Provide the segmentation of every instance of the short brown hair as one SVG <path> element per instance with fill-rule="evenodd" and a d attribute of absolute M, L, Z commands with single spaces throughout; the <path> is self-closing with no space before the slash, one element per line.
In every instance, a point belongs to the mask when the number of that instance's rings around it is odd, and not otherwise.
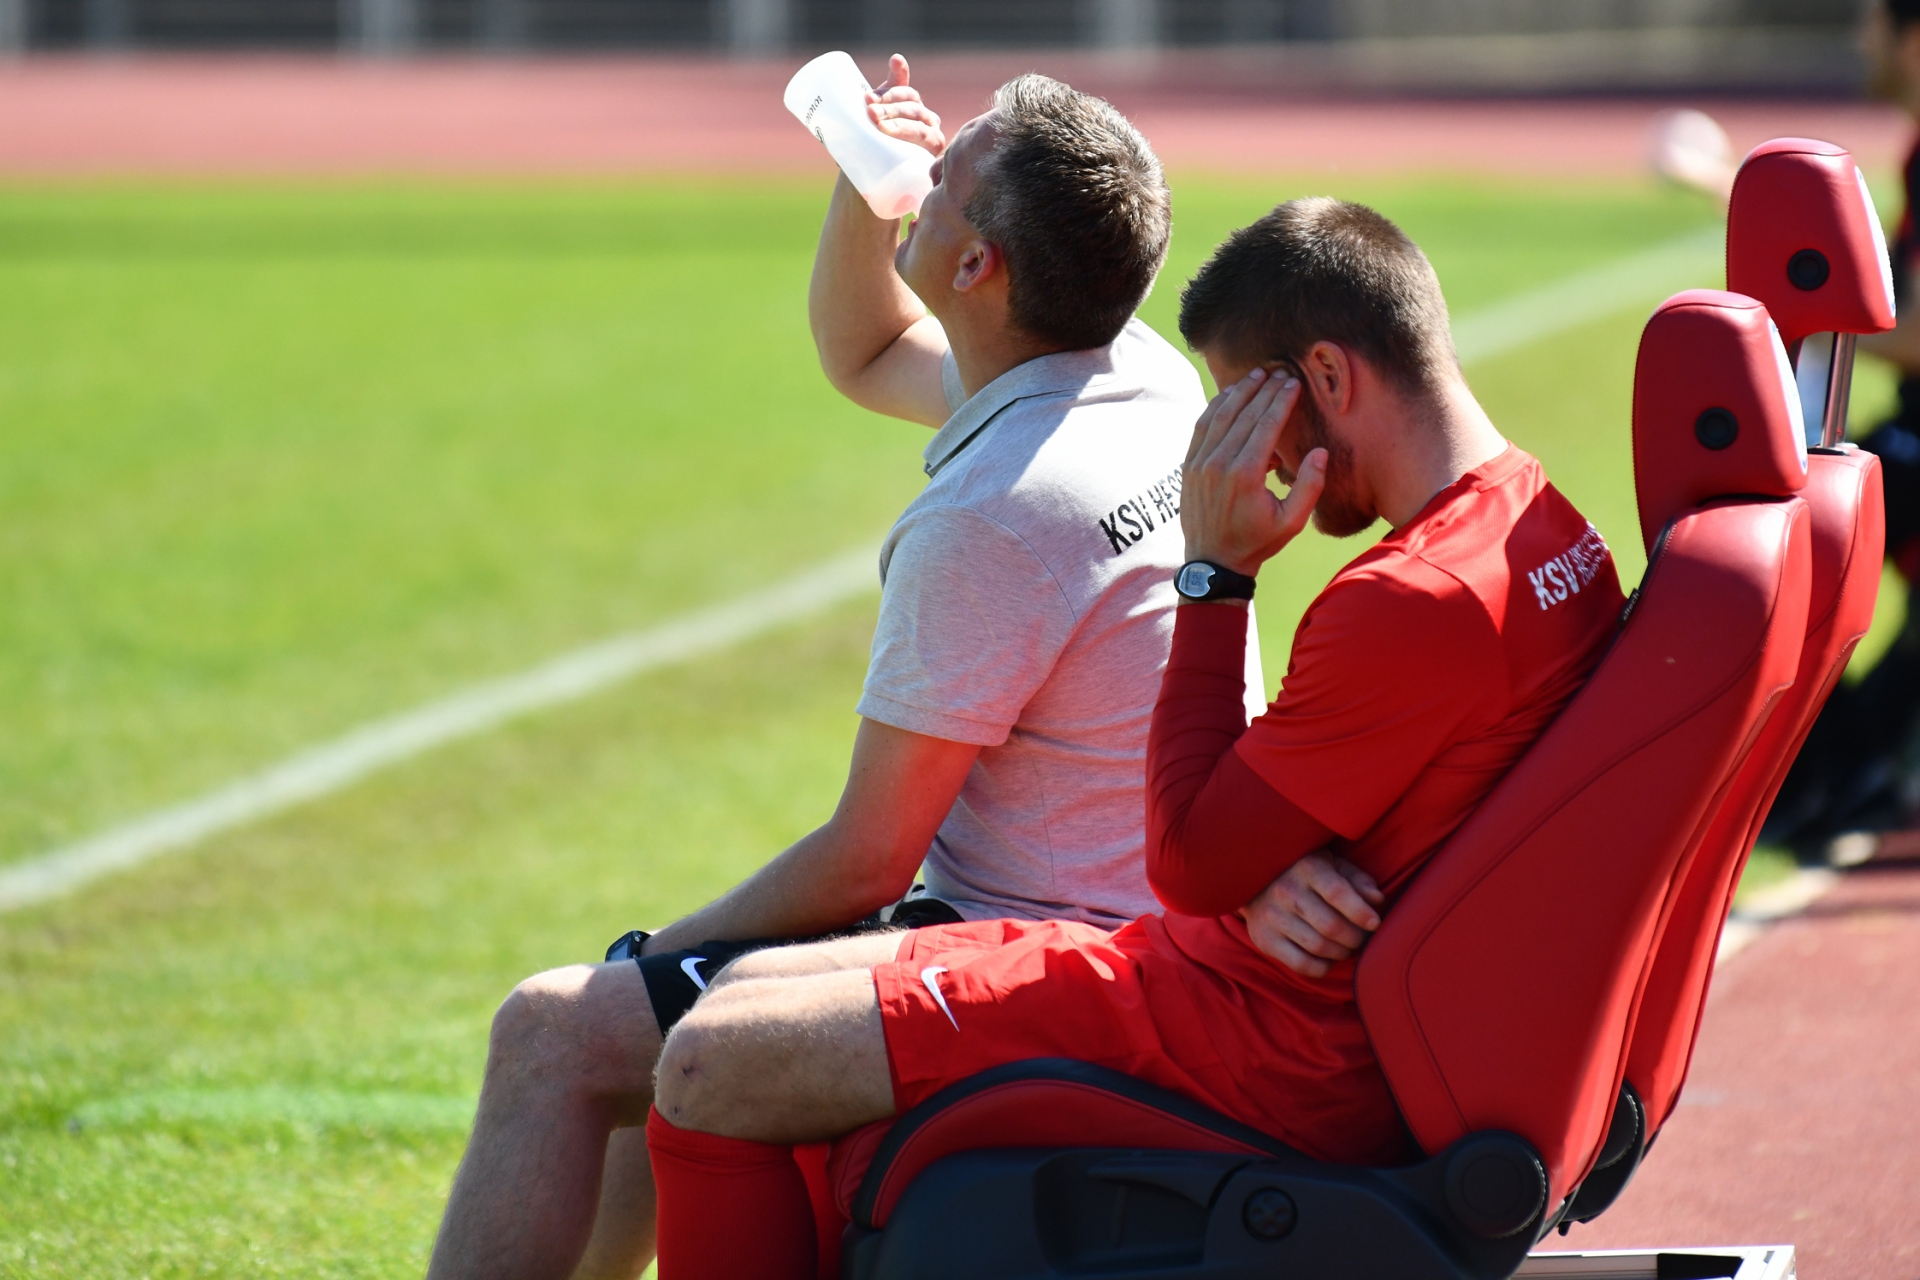
<path fill-rule="evenodd" d="M 1404 391 L 1419 395 L 1436 387 L 1444 374 L 1457 368 L 1445 303 L 1436 275 L 1421 250 L 1391 220 L 1365 206 L 1322 196 L 1290 200 L 1228 238 L 1182 292 L 1180 333 L 1196 349 L 1218 349 L 1235 357 L 1297 365 L 1315 341 L 1329 341 L 1357 352 Z"/>
<path fill-rule="evenodd" d="M 1008 264 L 1010 318 L 1023 331 L 1071 350 L 1104 346 L 1115 338 L 1145 298 L 1166 255 L 1170 234 L 1170 198 L 1158 159 L 1143 137 L 1107 102 L 1040 75 L 1027 74 L 1005 84 L 995 94 L 992 113 L 997 142 L 980 167 L 977 184 L 963 212 L 980 235 L 999 246 Z"/>

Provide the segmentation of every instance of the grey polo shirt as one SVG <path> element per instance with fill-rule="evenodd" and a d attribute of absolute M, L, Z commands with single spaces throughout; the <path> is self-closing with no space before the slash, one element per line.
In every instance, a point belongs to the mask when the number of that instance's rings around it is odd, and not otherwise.
<path fill-rule="evenodd" d="M 1107 348 L 1048 355 L 1014 368 L 965 401 L 950 355 L 945 370 L 952 414 L 924 451 L 929 484 L 894 525 L 881 552 L 882 602 L 860 714 L 920 734 L 980 745 L 983 749 L 925 858 L 927 888 L 970 918 L 1063 917 L 1112 927 L 1158 908 L 1144 878 L 1145 756 L 1149 723 L 1170 646 L 1183 539 L 1178 520 L 1181 463 L 1206 395 L 1190 362 L 1137 319 Z M 1257 643 L 1248 644 L 1248 718 L 1266 708 Z"/>

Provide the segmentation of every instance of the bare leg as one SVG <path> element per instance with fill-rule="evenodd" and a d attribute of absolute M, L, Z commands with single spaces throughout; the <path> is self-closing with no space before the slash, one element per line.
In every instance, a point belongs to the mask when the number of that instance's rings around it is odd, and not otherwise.
<path fill-rule="evenodd" d="M 662 1052 L 655 1106 L 676 1127 L 775 1144 L 830 1139 L 894 1114 L 892 1088 L 876 990 L 866 966 L 892 960 L 900 939 L 883 935 L 764 954 L 759 972 L 785 972 L 793 976 L 752 977 L 752 968 L 725 985 L 717 984 L 673 1031 Z M 858 957 L 865 965 L 821 972 L 820 963 Z"/>
<path fill-rule="evenodd" d="M 475 1128 L 456 1177 L 428 1271 L 432 1278 L 509 1277 L 519 1280 L 568 1276 L 583 1257 L 594 1222 L 609 1134 L 618 1127 L 644 1124 L 661 1037 L 637 966 L 624 962 L 549 971 L 520 984 L 495 1015 Z"/>
<path fill-rule="evenodd" d="M 618 1129 L 609 1138 L 598 1207 L 586 1253 L 574 1274 L 574 1280 L 632 1280 L 642 1274 L 654 1256 L 656 1245 L 656 1199 L 644 1128 L 637 1126 Z"/>
<path fill-rule="evenodd" d="M 906 931 L 897 930 L 859 934 L 847 937 L 767 949 L 742 955 L 722 969 L 709 987 L 710 993 L 738 982 L 797 977 L 856 969 L 868 969 L 895 960 Z"/>
<path fill-rule="evenodd" d="M 643 1272 L 654 1255 L 656 1239 L 654 1185 L 642 1127 L 616 1129 L 608 1143 L 598 1209 L 587 1250 L 574 1275 L 574 1280 L 632 1280 Z M 899 933 L 869 935 L 757 952 L 739 958 L 716 975 L 710 989 L 716 991 L 737 982 L 866 967 L 893 960 L 900 941 Z"/>

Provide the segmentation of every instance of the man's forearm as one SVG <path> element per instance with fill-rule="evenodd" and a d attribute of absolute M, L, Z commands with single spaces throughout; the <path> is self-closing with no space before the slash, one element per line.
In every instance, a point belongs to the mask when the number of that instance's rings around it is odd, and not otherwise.
<path fill-rule="evenodd" d="M 1246 732 L 1243 671 L 1248 619 L 1245 609 L 1229 603 L 1194 603 L 1179 606 L 1171 654 L 1151 722 L 1148 751 L 1147 820 L 1147 873 L 1156 896 L 1173 912 L 1201 916 L 1225 914 L 1248 902 L 1302 855 L 1325 844 L 1334 834 L 1275 790 L 1236 755 L 1232 745 Z"/>
<path fill-rule="evenodd" d="M 705 942 L 814 937 L 850 926 L 900 898 L 911 887 L 920 857 L 892 857 L 849 847 L 836 838 L 830 823 L 803 838 L 722 897 L 655 933 L 645 948 L 649 954 L 700 945 Z"/>
<path fill-rule="evenodd" d="M 837 180 L 822 232 L 809 289 L 809 319 L 822 362 L 830 378 L 865 367 L 916 321 L 927 315 L 924 305 L 907 288 L 894 269 L 894 253 L 899 240 L 899 222 L 877 218 L 843 173 Z"/>
<path fill-rule="evenodd" d="M 945 349 L 944 333 L 894 269 L 894 254 L 899 238 L 899 223 L 877 218 L 843 174 L 838 178 L 823 229 L 809 290 L 809 321 L 823 371 L 837 390 L 865 408 L 936 426 L 947 414 L 939 384 L 939 360 Z"/>

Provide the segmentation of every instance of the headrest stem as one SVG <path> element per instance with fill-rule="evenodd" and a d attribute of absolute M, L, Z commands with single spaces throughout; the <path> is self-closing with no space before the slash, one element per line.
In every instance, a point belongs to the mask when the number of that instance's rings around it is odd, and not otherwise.
<path fill-rule="evenodd" d="M 1833 352 L 1822 419 L 1820 445 L 1831 447 L 1843 442 L 1846 436 L 1851 384 L 1858 335 L 1851 333 L 1835 334 Z"/>

